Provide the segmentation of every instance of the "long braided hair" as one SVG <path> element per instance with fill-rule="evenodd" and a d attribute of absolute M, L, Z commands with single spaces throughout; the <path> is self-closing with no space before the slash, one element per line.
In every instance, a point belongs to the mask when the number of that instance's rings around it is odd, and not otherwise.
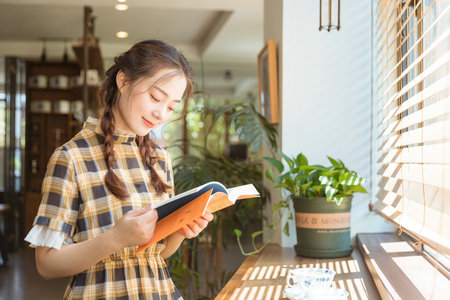
<path fill-rule="evenodd" d="M 104 106 L 104 112 L 101 118 L 101 128 L 105 136 L 104 143 L 104 149 L 105 158 L 108 170 L 105 176 L 105 182 L 110 191 L 118 198 L 123 200 L 129 196 L 126 186 L 112 170 L 116 165 L 116 157 L 114 149 L 114 143 L 113 134 L 115 130 L 115 121 L 113 112 L 113 108 L 117 103 L 120 94 L 116 82 L 116 77 L 119 71 L 123 72 L 128 82 L 132 84 L 143 78 L 148 78 L 153 76 L 161 69 L 169 69 L 174 71 L 170 76 L 180 75 L 181 74 L 185 76 L 187 84 L 183 97 L 185 99 L 191 97 L 193 92 L 193 72 L 184 56 L 173 47 L 159 40 L 146 40 L 136 44 L 129 50 L 116 57 L 115 57 L 113 66 L 106 71 L 106 78 L 99 89 L 99 98 Z M 136 137 L 140 152 L 145 164 L 149 167 L 151 174 L 151 182 L 157 194 L 161 194 L 167 191 L 169 186 L 163 182 L 154 169 L 154 165 L 158 158 L 155 154 L 156 145 L 148 135 Z"/>

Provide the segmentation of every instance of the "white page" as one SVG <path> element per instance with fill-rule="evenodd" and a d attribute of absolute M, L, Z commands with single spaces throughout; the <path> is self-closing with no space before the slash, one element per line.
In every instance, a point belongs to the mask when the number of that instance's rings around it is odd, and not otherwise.
<path fill-rule="evenodd" d="M 259 192 L 256 189 L 253 184 L 246 184 L 248 185 L 244 185 L 227 189 L 229 195 L 229 199 L 234 203 L 239 196 L 244 195 L 249 195 L 260 196 Z"/>

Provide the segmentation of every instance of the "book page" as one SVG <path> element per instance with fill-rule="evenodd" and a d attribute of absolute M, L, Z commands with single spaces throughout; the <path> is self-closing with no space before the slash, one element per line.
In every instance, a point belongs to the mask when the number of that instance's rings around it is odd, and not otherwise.
<path fill-rule="evenodd" d="M 258 191 L 256 189 L 253 184 L 246 184 L 248 185 L 244 185 L 236 187 L 230 188 L 228 189 L 228 193 L 230 201 L 234 204 L 237 199 L 243 199 L 259 197 L 260 195 Z"/>
<path fill-rule="evenodd" d="M 153 206 L 158 212 L 158 221 L 162 220 L 173 212 L 179 209 L 191 201 L 212 189 L 212 194 L 220 192 L 227 193 L 226 188 L 222 184 L 218 182 L 213 181 L 208 183 L 180 194 L 176 196 L 163 201 Z"/>
<path fill-rule="evenodd" d="M 223 209 L 234 204 L 231 200 L 229 200 L 228 196 L 224 193 L 219 192 L 212 195 L 207 207 L 206 208 L 206 212 L 211 214 L 215 212 Z"/>

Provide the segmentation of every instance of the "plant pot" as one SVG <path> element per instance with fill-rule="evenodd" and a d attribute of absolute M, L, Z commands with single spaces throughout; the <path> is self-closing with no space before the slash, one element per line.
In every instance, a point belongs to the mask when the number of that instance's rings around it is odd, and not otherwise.
<path fill-rule="evenodd" d="M 317 198 L 313 199 L 303 198 L 296 198 L 292 198 L 295 210 L 295 215 L 297 234 L 297 243 L 294 247 L 297 255 L 302 256 L 316 258 L 332 258 L 348 256 L 352 253 L 352 248 L 350 240 L 350 214 L 352 197 L 345 197 L 340 206 L 333 202 L 327 202 L 325 198 Z"/>

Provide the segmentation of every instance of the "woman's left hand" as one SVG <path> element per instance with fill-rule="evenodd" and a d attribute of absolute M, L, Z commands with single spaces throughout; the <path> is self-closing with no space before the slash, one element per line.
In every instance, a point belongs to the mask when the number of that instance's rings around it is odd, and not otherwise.
<path fill-rule="evenodd" d="M 184 237 L 190 239 L 196 237 L 202 231 L 206 228 L 209 222 L 213 220 L 213 215 L 207 213 L 202 216 L 193 222 L 181 228 L 179 231 Z"/>

